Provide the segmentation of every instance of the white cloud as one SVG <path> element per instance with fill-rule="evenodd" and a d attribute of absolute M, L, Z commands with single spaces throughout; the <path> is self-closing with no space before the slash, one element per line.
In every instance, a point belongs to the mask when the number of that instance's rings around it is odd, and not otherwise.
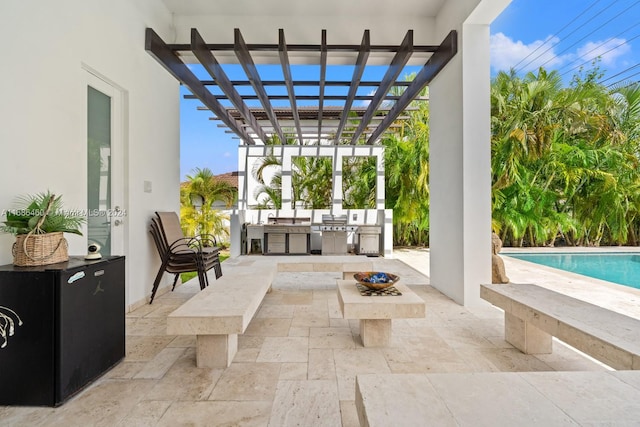
<path fill-rule="evenodd" d="M 518 69 L 523 68 L 524 71 L 529 71 L 539 68 L 543 63 L 546 68 L 555 67 L 561 65 L 569 56 L 557 56 L 555 53 L 555 46 L 560 40 L 556 37 L 549 37 L 545 40 L 537 40 L 529 44 L 525 44 L 521 41 L 515 41 L 502 33 L 498 33 L 490 36 L 491 65 L 494 70 L 499 71 L 507 71 L 518 64 Z"/>
<path fill-rule="evenodd" d="M 362 107 L 368 107 L 371 103 L 371 101 L 369 100 L 361 100 L 358 104 Z M 371 90 L 367 95 L 367 96 L 371 96 L 375 95 L 376 91 L 375 89 L 373 90 Z"/>
<path fill-rule="evenodd" d="M 601 63 L 606 66 L 613 66 L 618 58 L 631 51 L 631 46 L 627 43 L 625 39 L 614 38 L 605 42 L 601 41 L 589 42 L 584 45 L 577 50 L 577 55 L 580 59 L 578 63 L 590 62 L 596 58 L 601 56 Z"/>
<path fill-rule="evenodd" d="M 631 47 L 624 39 L 616 38 L 605 41 L 590 41 L 570 52 L 564 52 L 559 38 L 550 36 L 545 41 L 539 40 L 526 44 L 519 40 L 515 41 L 501 32 L 490 36 L 491 66 L 494 71 L 507 71 L 517 65 L 517 70 L 526 72 L 534 70 L 542 66 L 548 69 L 561 69 L 565 65 L 568 69 L 575 68 L 584 63 L 588 64 L 596 58 L 601 56 L 601 64 L 607 67 L 615 66 L 618 60 L 624 62 L 623 56 L 631 51 Z M 555 52 L 559 50 L 560 56 Z"/>
<path fill-rule="evenodd" d="M 225 158 L 231 157 L 231 153 L 229 152 L 224 152 L 223 157 L 227 157 Z"/>

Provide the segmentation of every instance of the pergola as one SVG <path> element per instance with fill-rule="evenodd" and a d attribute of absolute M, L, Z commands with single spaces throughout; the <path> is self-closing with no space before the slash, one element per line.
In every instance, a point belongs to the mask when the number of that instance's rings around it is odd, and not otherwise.
<path fill-rule="evenodd" d="M 328 44 L 326 30 L 322 30 L 319 44 L 287 44 L 283 28 L 278 30 L 278 44 L 246 43 L 240 28 L 233 29 L 234 43 L 207 43 L 197 29 L 190 29 L 191 44 L 168 44 L 150 27 L 146 33 L 146 50 L 151 54 L 193 94 L 187 98 L 196 98 L 226 127 L 248 145 L 263 144 L 275 137 L 281 142 L 292 141 L 301 145 L 310 140 L 332 142 L 336 144 L 374 144 L 389 129 L 414 100 L 427 100 L 419 94 L 445 66 L 457 52 L 457 32 L 452 30 L 439 45 L 414 45 L 413 29 L 408 30 L 398 45 L 376 45 L 371 43 L 370 30 L 365 30 L 360 44 Z M 338 65 L 331 65 L 333 55 L 352 57 L 353 73 L 350 81 L 327 79 L 327 69 Z M 292 71 L 292 60 L 301 57 L 307 62 L 315 60 L 318 64 L 316 80 L 294 79 Z M 262 61 L 275 58 L 280 64 L 283 78 L 279 80 L 269 79 L 261 74 L 256 55 Z M 221 65 L 231 60 L 240 64 L 248 79 L 232 80 Z M 369 66 L 386 67 L 383 77 L 376 80 L 362 80 Z M 201 79 L 187 66 L 195 59 L 206 71 L 209 78 Z M 421 64 L 412 81 L 405 80 L 402 72 L 408 64 Z M 327 88 L 348 88 L 345 94 L 327 94 Z M 260 108 L 249 108 L 247 101 L 260 101 Z M 371 88 L 368 95 L 358 95 L 358 88 Z M 274 106 L 274 100 L 288 103 L 284 108 Z M 252 94 L 241 94 L 244 88 L 252 88 Z M 366 107 L 358 106 L 355 101 L 366 102 Z M 315 103 L 312 107 L 302 105 L 309 102 Z"/>
<path fill-rule="evenodd" d="M 427 85 L 430 110 L 430 258 L 431 284 L 462 305 L 480 305 L 479 284 L 491 281 L 491 222 L 489 25 L 511 0 L 407 0 L 399 4 L 382 0 L 327 0 L 320 2 L 245 0 L 226 2 L 162 0 L 173 15 L 171 32 L 148 29 L 145 35 L 145 48 L 213 114 L 212 118 L 239 138 L 239 157 L 257 155 L 266 142 L 286 146 L 333 148 L 339 159 L 347 148 L 381 150 L 379 140 L 396 122 Z M 317 66 L 314 78 L 296 78 L 295 65 Z M 352 67 L 351 77 L 344 79 L 330 76 L 333 64 Z M 241 67 L 246 77 L 231 78 L 221 64 L 234 64 Z M 416 75 L 412 82 L 405 82 L 401 72 L 408 66 L 418 66 Z M 262 74 L 262 65 L 274 65 L 283 74 L 277 78 Z M 368 67 L 385 66 L 382 77 L 373 79 L 367 76 Z M 238 168 L 241 174 L 247 171 L 247 159 L 240 159 Z M 284 172 L 282 185 L 283 191 L 292 178 Z M 384 211 L 384 200 L 378 200 L 377 213 Z M 342 87 L 346 91 L 335 96 L 334 90 Z M 334 184 L 334 201 L 338 185 Z M 334 202 L 332 210 L 340 207 Z"/>

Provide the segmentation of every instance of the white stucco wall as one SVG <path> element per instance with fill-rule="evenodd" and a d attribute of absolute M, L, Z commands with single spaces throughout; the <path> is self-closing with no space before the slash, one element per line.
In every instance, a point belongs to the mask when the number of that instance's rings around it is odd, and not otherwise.
<path fill-rule="evenodd" d="M 151 27 L 168 40 L 172 40 L 171 16 L 161 3 L 153 0 L 67 0 L 60 2 L 24 0 L 0 2 L 0 39 L 4 42 L 3 59 L 0 63 L 0 145 L 0 209 L 10 207 L 17 195 L 49 190 L 63 195 L 65 207 L 81 209 L 87 206 L 86 169 L 86 68 L 90 68 L 120 88 L 125 99 L 125 170 L 124 174 L 125 244 L 124 253 L 127 257 L 127 305 L 140 303 L 148 297 L 159 261 L 148 232 L 148 221 L 154 210 L 178 210 L 179 203 L 179 84 L 144 49 L 144 27 Z M 0 233 L 0 264 L 12 263 L 11 247 L 14 237 Z M 86 249 L 86 237 L 68 236 L 71 255 L 83 255 Z M 152 182 L 152 193 L 143 192 L 143 181 Z"/>

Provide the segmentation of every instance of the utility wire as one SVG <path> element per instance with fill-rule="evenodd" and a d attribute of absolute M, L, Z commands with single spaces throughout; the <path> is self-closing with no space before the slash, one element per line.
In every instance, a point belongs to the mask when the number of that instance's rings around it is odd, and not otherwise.
<path fill-rule="evenodd" d="M 600 29 L 615 19 L 640 3 L 640 0 L 639 0 L 627 8 L 617 14 L 599 26 L 571 45 L 563 50 L 557 53 L 556 56 L 560 56 L 561 54 L 566 52 L 578 44 L 586 39 Z M 549 59 L 540 65 L 540 68 L 548 63 L 553 59 Z"/>
<path fill-rule="evenodd" d="M 618 85 L 619 84 L 631 80 L 629 79 L 637 75 L 640 75 L 640 71 L 638 72 L 633 74 L 624 79 L 622 79 L 607 86 L 607 88 L 611 88 Z M 625 87 L 640 83 L 637 81 L 635 82 L 628 82 L 630 83 L 624 86 Z"/>
<path fill-rule="evenodd" d="M 585 57 L 591 53 L 597 50 L 616 38 L 627 32 L 633 28 L 640 25 L 640 21 L 635 24 L 621 32 L 601 43 L 589 51 L 583 54 L 579 57 L 573 60 L 561 67 L 556 70 L 559 71 L 569 66 L 575 62 Z"/>
<path fill-rule="evenodd" d="M 640 34 L 638 34 L 630 39 L 625 41 L 614 47 L 606 51 L 599 55 L 597 56 L 603 56 L 608 53 L 614 50 L 619 48 L 635 39 L 639 38 Z M 562 76 L 586 64 L 590 62 L 596 58 L 591 58 L 591 59 L 584 62 L 572 68 L 561 74 L 561 76 Z"/>
<path fill-rule="evenodd" d="M 524 61 L 536 52 L 550 41 L 573 23 L 599 2 L 602 0 L 595 0 L 594 2 L 572 20 L 555 33 L 552 35 L 535 49 L 519 61 L 513 68 L 516 69 Z"/>
<path fill-rule="evenodd" d="M 640 67 L 640 63 L 638 63 L 626 69 L 607 78 L 599 81 L 600 85 L 601 84 L 618 76 L 626 73 L 629 71 L 630 71 L 635 68 Z"/>
<path fill-rule="evenodd" d="M 582 28 L 587 24 L 596 18 L 600 16 L 600 14 L 610 8 L 615 4 L 617 0 L 614 0 L 613 2 L 598 12 L 593 16 L 574 30 L 567 35 L 566 37 L 570 36 Z M 520 71 L 532 63 L 553 48 L 554 46 L 552 45 L 537 56 L 529 61 L 518 70 L 516 72 Z"/>

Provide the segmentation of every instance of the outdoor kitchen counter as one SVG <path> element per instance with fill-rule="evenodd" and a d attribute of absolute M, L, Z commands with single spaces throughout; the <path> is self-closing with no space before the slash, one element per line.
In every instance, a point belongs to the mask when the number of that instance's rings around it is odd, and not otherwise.
<path fill-rule="evenodd" d="M 265 254 L 310 254 L 310 244 L 311 224 L 268 224 L 264 226 Z"/>

